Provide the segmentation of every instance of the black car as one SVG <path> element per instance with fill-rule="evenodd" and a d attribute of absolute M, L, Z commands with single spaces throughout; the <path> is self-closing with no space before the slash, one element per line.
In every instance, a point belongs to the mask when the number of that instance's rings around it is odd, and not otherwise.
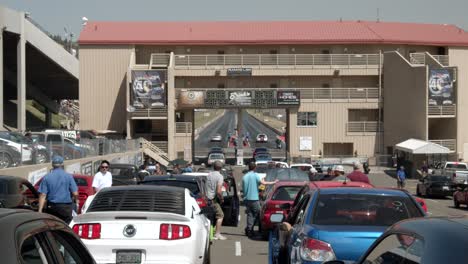
<path fill-rule="evenodd" d="M 8 176 L 0 175 L 0 208 L 18 208 L 23 209 L 38 210 L 38 202 L 39 194 L 33 186 L 29 181 L 23 178 L 14 176 Z"/>
<path fill-rule="evenodd" d="M 21 163 L 21 153 L 19 152 L 14 148 L 10 146 L 6 143 L 2 141 L 0 141 L 0 169 L 11 167 L 15 167 Z"/>
<path fill-rule="evenodd" d="M 361 258 L 357 263 L 361 264 L 374 263 L 395 263 L 418 264 L 455 263 L 465 263 L 468 258 L 468 251 L 465 249 L 468 242 L 468 217 L 442 217 L 440 218 L 417 218 L 400 221 L 387 230 L 369 249 Z M 323 264 L 344 264 L 345 262 L 338 260 L 325 262 Z"/>
<path fill-rule="evenodd" d="M 109 171 L 112 175 L 113 186 L 130 185 L 134 185 L 143 180 L 137 166 L 133 164 L 114 163 L 109 166 Z"/>
<path fill-rule="evenodd" d="M 89 263 L 96 263 L 87 249 L 82 243 L 80 238 L 74 234 L 72 230 L 62 221 L 48 214 L 41 214 L 27 210 L 13 209 L 0 209 L 0 225 L 2 229 L 0 240 L 1 248 L 0 246 L 1 263 L 76 263 L 80 264 Z"/>
<path fill-rule="evenodd" d="M 438 175 L 429 175 L 421 179 L 420 179 L 416 189 L 417 196 L 438 196 L 443 197 L 448 196 L 452 196 L 456 189 L 456 184 L 452 180 L 450 176 Z"/>
<path fill-rule="evenodd" d="M 209 152 L 208 155 L 209 157 L 209 154 L 216 153 L 218 153 L 225 154 L 222 148 L 220 147 L 212 147 Z"/>

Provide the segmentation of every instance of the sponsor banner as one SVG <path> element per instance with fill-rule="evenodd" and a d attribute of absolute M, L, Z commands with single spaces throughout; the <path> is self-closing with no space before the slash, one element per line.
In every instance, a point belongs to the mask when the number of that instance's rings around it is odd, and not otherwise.
<path fill-rule="evenodd" d="M 204 92 L 202 91 L 182 91 L 179 93 L 178 104 L 178 108 L 192 108 L 203 107 L 205 104 L 204 97 Z"/>
<path fill-rule="evenodd" d="M 453 71 L 450 69 L 429 69 L 429 75 L 428 88 L 429 102 L 428 100 L 429 105 L 436 105 L 440 106 L 445 105 L 454 105 L 454 84 L 453 79 L 454 81 Z"/>
<path fill-rule="evenodd" d="M 93 165 L 91 161 L 86 163 L 85 163 L 81 165 L 81 174 L 86 175 L 92 175 L 93 169 Z"/>
<path fill-rule="evenodd" d="M 277 105 L 300 105 L 300 92 L 298 91 L 277 91 Z"/>
<path fill-rule="evenodd" d="M 136 108 L 150 108 L 165 107 L 166 105 L 167 72 L 167 70 L 148 70 L 144 71 L 138 70 L 139 71 L 134 70 L 136 71 L 132 71 L 131 98 L 131 105 Z"/>
<path fill-rule="evenodd" d="M 227 76 L 251 76 L 252 74 L 252 68 L 228 68 L 227 71 Z"/>
<path fill-rule="evenodd" d="M 252 92 L 250 91 L 229 91 L 229 98 L 228 105 L 231 106 L 252 106 Z"/>
<path fill-rule="evenodd" d="M 48 173 L 48 171 L 47 167 L 44 167 L 44 168 L 30 172 L 29 171 L 28 177 L 28 181 L 34 185 L 44 176 Z"/>

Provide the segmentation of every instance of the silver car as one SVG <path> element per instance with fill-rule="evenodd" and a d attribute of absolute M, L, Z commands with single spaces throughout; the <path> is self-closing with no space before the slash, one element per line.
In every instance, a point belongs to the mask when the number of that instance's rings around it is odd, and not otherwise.
<path fill-rule="evenodd" d="M 218 133 L 216 134 L 214 134 L 211 138 L 211 142 L 221 142 L 222 140 L 222 136 Z"/>

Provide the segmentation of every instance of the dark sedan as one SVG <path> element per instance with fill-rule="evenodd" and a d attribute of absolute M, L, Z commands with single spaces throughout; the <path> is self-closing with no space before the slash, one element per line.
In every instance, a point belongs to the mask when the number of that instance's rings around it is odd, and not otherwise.
<path fill-rule="evenodd" d="M 361 264 L 374 263 L 396 263 L 419 264 L 458 263 L 465 263 L 468 258 L 468 251 L 465 249 L 468 242 L 468 218 L 464 217 L 455 217 L 447 218 L 418 218 L 406 220 L 397 223 L 385 232 L 371 247 L 361 258 L 357 263 Z M 325 262 L 324 264 L 344 264 L 345 262 L 337 260 Z"/>
<path fill-rule="evenodd" d="M 129 185 L 133 185 L 143 180 L 139 174 L 138 172 L 138 168 L 136 165 L 130 164 L 117 163 L 113 163 L 112 165 L 111 163 L 109 170 L 112 174 L 113 186 Z"/>
<path fill-rule="evenodd" d="M 91 263 L 95 263 L 95 261 L 79 237 L 75 235 L 71 229 L 62 221 L 50 215 L 37 213 L 26 210 L 0 209 L 0 225 L 2 234 L 0 237 L 0 254 L 2 259 L 1 263 Z"/>
<path fill-rule="evenodd" d="M 450 176 L 430 175 L 420 180 L 421 181 L 417 184 L 417 188 L 416 190 L 417 196 L 438 196 L 443 197 L 448 196 L 452 196 L 456 189 L 456 184 L 452 180 Z"/>

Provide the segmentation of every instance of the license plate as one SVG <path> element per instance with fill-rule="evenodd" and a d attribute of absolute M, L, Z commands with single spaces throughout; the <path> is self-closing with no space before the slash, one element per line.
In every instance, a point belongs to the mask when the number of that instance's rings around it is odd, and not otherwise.
<path fill-rule="evenodd" d="M 449 190 L 449 187 L 447 186 L 443 186 L 443 190 Z"/>
<path fill-rule="evenodd" d="M 116 256 L 116 262 L 117 264 L 122 263 L 126 263 L 128 264 L 133 263 L 141 263 L 141 251 L 117 251 Z"/>

